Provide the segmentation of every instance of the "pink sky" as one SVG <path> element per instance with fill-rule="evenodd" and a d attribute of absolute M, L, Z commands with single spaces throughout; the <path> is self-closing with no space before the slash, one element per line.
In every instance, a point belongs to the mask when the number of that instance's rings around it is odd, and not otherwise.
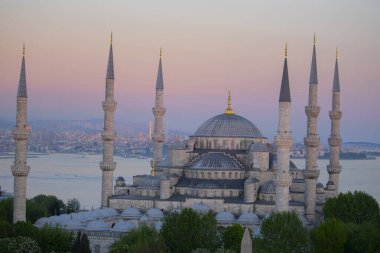
<path fill-rule="evenodd" d="M 118 104 L 115 120 L 133 123 L 147 123 L 153 119 L 151 111 L 154 100 L 154 89 L 158 62 L 159 48 L 163 46 L 163 63 L 165 90 L 166 127 L 193 132 L 204 120 L 225 110 L 228 90 L 232 91 L 232 101 L 235 112 L 247 118 L 259 127 L 265 136 L 271 138 L 276 134 L 278 115 L 278 98 L 284 55 L 284 43 L 288 43 L 289 54 L 288 59 L 292 101 L 292 127 L 295 140 L 300 142 L 306 133 L 306 118 L 303 107 L 307 104 L 308 83 L 312 49 L 313 32 L 317 34 L 317 53 L 319 85 L 319 103 L 322 108 L 319 119 L 319 130 L 322 142 L 326 144 L 330 129 L 328 113 L 330 109 L 335 47 L 339 48 L 340 77 L 342 92 L 342 136 L 345 141 L 380 141 L 380 112 L 379 107 L 380 81 L 380 34 L 378 30 L 380 5 L 378 1 L 275 1 L 132 1 L 0 1 L 0 57 L 0 119 L 15 120 L 15 100 L 20 68 L 22 43 L 26 43 L 27 50 L 26 61 L 30 119 L 83 119 L 103 117 L 101 102 L 104 97 L 105 78 L 110 30 L 114 33 L 115 90 Z"/>

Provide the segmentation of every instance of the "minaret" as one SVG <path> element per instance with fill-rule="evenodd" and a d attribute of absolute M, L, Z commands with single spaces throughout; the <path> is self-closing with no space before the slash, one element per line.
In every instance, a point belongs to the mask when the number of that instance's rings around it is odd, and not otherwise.
<path fill-rule="evenodd" d="M 114 114 L 117 104 L 114 100 L 114 74 L 113 59 L 112 38 L 112 34 L 111 32 L 110 47 L 106 77 L 105 101 L 102 102 L 102 105 L 104 113 L 104 128 L 101 134 L 103 142 L 103 161 L 100 162 L 100 168 L 102 171 L 102 184 L 101 203 L 101 207 L 108 207 L 108 198 L 112 195 L 113 191 L 113 172 L 116 166 L 116 162 L 113 161 L 113 146 L 115 137 L 114 126 Z"/>
<path fill-rule="evenodd" d="M 165 139 L 163 122 L 163 118 L 166 110 L 163 106 L 163 92 L 164 88 L 162 68 L 162 64 L 161 60 L 162 56 L 162 51 L 160 48 L 160 56 L 157 76 L 156 85 L 155 107 L 152 109 L 154 117 L 154 131 L 152 139 L 153 139 L 153 156 L 154 164 L 156 165 L 162 160 L 163 156 L 163 143 Z"/>
<path fill-rule="evenodd" d="M 14 177 L 14 186 L 13 209 L 13 223 L 20 221 L 26 221 L 26 178 L 28 175 L 30 168 L 27 164 L 26 157 L 27 149 L 27 145 L 29 137 L 30 130 L 27 121 L 27 89 L 26 85 L 25 62 L 25 47 L 24 45 L 19 83 L 17 97 L 17 107 L 16 126 L 13 132 L 13 137 L 15 141 L 15 160 L 14 165 L 11 166 L 11 170 Z"/>
<path fill-rule="evenodd" d="M 285 48 L 285 56 L 283 72 L 279 100 L 279 118 L 278 133 L 274 139 L 277 151 L 277 164 L 276 187 L 276 197 L 275 201 L 276 205 L 275 207 L 276 211 L 289 211 L 289 189 L 292 180 L 291 176 L 289 172 L 290 154 L 291 149 L 292 145 L 292 138 L 290 128 L 290 118 L 291 100 L 289 82 L 287 62 L 287 45 Z"/>
<path fill-rule="evenodd" d="M 334 74 L 332 94 L 332 111 L 328 112 L 331 120 L 331 134 L 328 140 L 330 148 L 330 160 L 327 170 L 329 174 L 329 187 L 332 187 L 333 193 L 331 197 L 338 195 L 339 191 L 339 175 L 343 167 L 339 163 L 339 157 L 341 141 L 340 132 L 340 120 L 342 116 L 342 112 L 340 110 L 340 84 L 339 80 L 338 59 L 338 51 L 336 51 L 336 57 Z"/>
<path fill-rule="evenodd" d="M 302 171 L 305 178 L 305 202 L 306 208 L 305 212 L 306 216 L 310 223 L 315 223 L 316 195 L 316 183 L 319 176 L 319 171 L 317 163 L 317 151 L 320 141 L 319 136 L 317 132 L 317 119 L 321 108 L 317 105 L 318 80 L 317 75 L 316 50 L 315 43 L 315 34 L 314 37 L 313 54 L 312 59 L 309 86 L 309 95 L 308 106 L 305 107 L 305 112 L 307 116 L 307 135 L 304 139 L 304 143 L 306 147 L 306 168 Z"/>

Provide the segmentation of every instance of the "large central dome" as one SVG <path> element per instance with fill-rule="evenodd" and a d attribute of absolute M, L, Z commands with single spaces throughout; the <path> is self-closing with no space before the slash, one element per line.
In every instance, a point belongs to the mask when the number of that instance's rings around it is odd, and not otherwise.
<path fill-rule="evenodd" d="M 252 138 L 263 137 L 259 129 L 251 122 L 247 119 L 238 115 L 234 114 L 229 114 L 225 113 L 213 117 L 204 122 L 196 131 L 193 136 L 196 137 L 227 137 L 248 138 Z"/>

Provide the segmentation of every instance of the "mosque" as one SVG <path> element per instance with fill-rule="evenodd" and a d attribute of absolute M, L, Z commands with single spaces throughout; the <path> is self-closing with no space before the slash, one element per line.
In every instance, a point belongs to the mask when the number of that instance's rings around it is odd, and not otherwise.
<path fill-rule="evenodd" d="M 74 231 L 85 231 L 89 236 L 91 248 L 95 252 L 107 252 L 109 245 L 117 238 L 142 223 L 149 223 L 159 229 L 165 215 L 171 212 L 179 212 L 184 208 L 191 208 L 200 213 L 214 211 L 217 222 L 221 226 L 236 223 L 258 229 L 262 220 L 272 212 L 294 210 L 306 226 L 313 226 L 319 223 L 323 217 L 322 208 L 327 198 L 335 196 L 339 193 L 339 175 L 342 168 L 339 163 L 340 139 L 340 88 L 338 66 L 338 54 L 335 61 L 335 69 L 332 88 L 332 109 L 329 113 L 331 121 L 331 134 L 328 140 L 330 148 L 330 161 L 328 166 L 329 180 L 325 186 L 318 181 L 319 169 L 317 165 L 317 151 L 320 141 L 317 129 L 317 120 L 320 109 L 317 103 L 318 84 L 315 36 L 312 54 L 309 88 L 309 99 L 305 111 L 307 118 L 306 136 L 304 142 L 306 149 L 305 169 L 299 169 L 290 160 L 292 141 L 290 122 L 291 112 L 291 92 L 288 75 L 287 50 L 286 47 L 282 79 L 279 89 L 279 112 L 278 129 L 272 144 L 250 120 L 234 113 L 229 93 L 227 106 L 222 114 L 214 116 L 202 123 L 188 139 L 170 146 L 168 157 L 163 157 L 163 145 L 165 138 L 163 125 L 165 112 L 164 103 L 164 86 L 161 53 L 159 61 L 156 88 L 155 104 L 153 108 L 154 122 L 152 171 L 150 175 L 134 175 L 132 184 L 126 184 L 124 179 L 120 175 L 113 184 L 113 172 L 116 167 L 113 157 L 113 144 L 115 139 L 114 122 L 114 114 L 117 104 L 114 100 L 114 70 L 112 40 L 112 35 L 111 40 L 106 77 L 105 99 L 102 103 L 104 114 L 104 127 L 101 134 L 103 141 L 103 160 L 99 163 L 102 175 L 101 208 L 72 215 L 55 216 L 38 220 L 35 225 L 39 227 L 47 224 Z M 14 205 L 13 222 L 25 221 L 26 179 L 30 170 L 26 160 L 27 143 L 30 131 L 27 121 L 27 95 L 24 51 L 17 97 L 17 108 L 16 127 L 13 131 L 16 146 L 15 161 L 11 168 L 14 179 Z"/>

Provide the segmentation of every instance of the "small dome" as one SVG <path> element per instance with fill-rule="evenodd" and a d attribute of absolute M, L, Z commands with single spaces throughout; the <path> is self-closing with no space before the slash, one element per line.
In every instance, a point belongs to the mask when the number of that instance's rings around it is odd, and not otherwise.
<path fill-rule="evenodd" d="M 192 207 L 192 208 L 195 212 L 202 213 L 206 213 L 212 209 L 207 205 L 202 203 L 196 203 L 198 204 L 194 204 Z"/>
<path fill-rule="evenodd" d="M 251 225 L 258 224 L 260 221 L 259 217 L 254 213 L 248 212 L 244 212 L 246 213 L 241 214 L 237 221 L 237 223 L 247 225 Z"/>
<path fill-rule="evenodd" d="M 155 227 L 156 231 L 160 231 L 163 223 L 161 222 L 155 222 L 154 225 L 154 229 Z"/>
<path fill-rule="evenodd" d="M 323 184 L 319 182 L 319 183 L 316 184 L 316 188 L 324 188 L 324 185 Z"/>
<path fill-rule="evenodd" d="M 145 214 L 142 216 L 141 217 L 139 220 L 140 223 L 144 223 L 148 221 L 149 221 L 149 217 Z"/>
<path fill-rule="evenodd" d="M 133 208 L 131 207 L 126 209 L 122 212 L 121 217 L 132 220 L 139 219 L 142 215 L 140 211 L 136 208 Z"/>
<path fill-rule="evenodd" d="M 108 218 L 113 216 L 117 216 L 118 214 L 118 213 L 115 209 L 111 208 L 99 208 L 92 211 L 95 212 L 97 218 Z"/>
<path fill-rule="evenodd" d="M 69 219 L 69 215 L 67 214 L 62 214 L 64 215 L 56 216 L 50 216 L 48 219 L 47 223 L 48 223 L 50 227 L 54 227 L 59 226 L 57 227 L 62 227 L 63 224 Z"/>
<path fill-rule="evenodd" d="M 215 218 L 218 223 L 223 224 L 229 224 L 234 223 L 235 219 L 234 215 L 232 213 L 228 212 L 220 212 L 216 214 Z"/>
<path fill-rule="evenodd" d="M 153 208 L 149 209 L 146 213 L 147 217 L 148 215 L 149 220 L 160 220 L 164 218 L 164 214 L 163 213 L 160 209 L 156 208 Z"/>
<path fill-rule="evenodd" d="M 136 228 L 136 226 L 133 222 L 127 221 L 120 221 L 118 222 L 117 222 L 111 230 L 111 231 L 118 232 L 125 232 L 123 233 L 129 232 L 134 229 Z"/>
<path fill-rule="evenodd" d="M 275 194 L 276 192 L 276 186 L 274 181 L 272 180 L 269 181 L 263 184 L 260 188 L 260 193 L 263 194 Z"/>
<path fill-rule="evenodd" d="M 182 209 L 173 209 L 169 212 L 172 214 L 173 213 L 178 213 L 178 214 L 182 212 Z"/>
<path fill-rule="evenodd" d="M 86 229 L 88 231 L 108 231 L 109 229 L 108 225 L 103 221 L 101 220 L 95 220 L 91 221 L 87 224 Z"/>
<path fill-rule="evenodd" d="M 253 138 L 262 137 L 260 130 L 251 122 L 247 119 L 238 115 L 234 114 L 221 114 L 211 118 L 203 123 L 196 131 L 193 136 L 198 137 L 225 137 L 248 138 Z"/>
<path fill-rule="evenodd" d="M 192 169 L 223 170 L 242 170 L 242 169 L 238 163 L 231 157 L 223 153 L 209 153 L 203 156 L 202 156 L 191 165 L 190 168 Z"/>
<path fill-rule="evenodd" d="M 76 219 L 70 219 L 68 220 L 64 223 L 62 227 L 65 229 L 70 230 L 82 230 L 84 227 L 80 220 Z"/>
<path fill-rule="evenodd" d="M 117 177 L 116 181 L 125 181 L 123 177 L 119 176 L 120 177 Z"/>
<path fill-rule="evenodd" d="M 48 217 L 41 217 L 43 218 L 39 218 L 34 224 L 34 226 L 38 228 L 42 228 L 46 224 L 48 223 Z"/>

